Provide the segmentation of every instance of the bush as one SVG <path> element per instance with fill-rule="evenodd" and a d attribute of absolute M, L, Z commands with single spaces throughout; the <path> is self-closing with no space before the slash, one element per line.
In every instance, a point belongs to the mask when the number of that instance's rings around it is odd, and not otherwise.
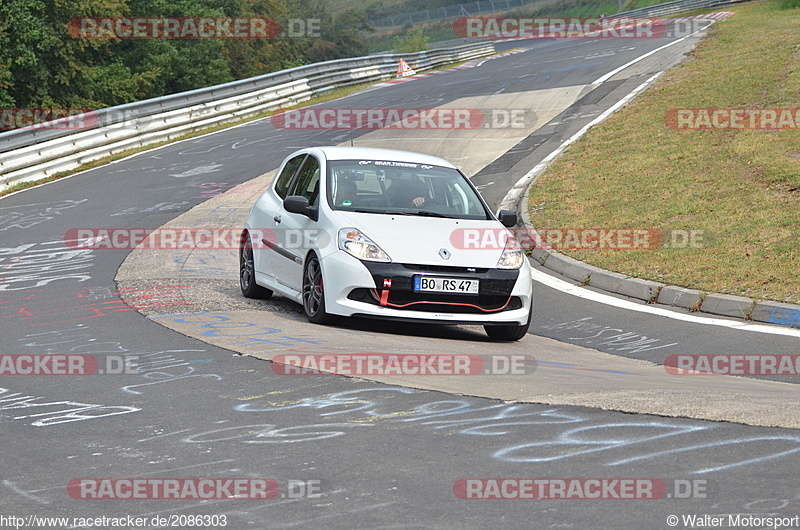
<path fill-rule="evenodd" d="M 396 51 L 400 53 L 409 53 L 428 50 L 429 38 L 423 34 L 423 29 L 419 27 L 408 30 L 403 36 L 395 36 L 393 40 L 393 46 Z"/>

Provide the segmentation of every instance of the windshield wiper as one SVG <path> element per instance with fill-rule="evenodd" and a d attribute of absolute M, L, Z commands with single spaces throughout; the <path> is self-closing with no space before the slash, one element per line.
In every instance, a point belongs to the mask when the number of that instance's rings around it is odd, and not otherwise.
<path fill-rule="evenodd" d="M 380 212 L 373 212 L 376 213 L 380 213 L 386 215 L 415 215 L 415 213 L 414 212 L 406 211 L 382 211 Z"/>
<path fill-rule="evenodd" d="M 385 215 L 413 215 L 413 212 L 399 211 L 389 211 L 369 209 L 357 209 L 353 210 L 348 210 L 358 213 L 365 213 Z"/>
<path fill-rule="evenodd" d="M 373 210 L 357 209 L 353 212 L 362 213 L 367 213 L 387 215 L 423 216 L 446 218 L 458 218 L 452 216 L 443 214 L 436 212 L 423 210 L 421 211 L 408 210 L 400 211 L 389 211 Z"/>
<path fill-rule="evenodd" d="M 422 211 L 408 212 L 413 215 L 434 217 L 447 218 L 457 218 L 450 215 L 446 215 L 441 213 L 430 211 L 424 210 L 420 210 Z"/>

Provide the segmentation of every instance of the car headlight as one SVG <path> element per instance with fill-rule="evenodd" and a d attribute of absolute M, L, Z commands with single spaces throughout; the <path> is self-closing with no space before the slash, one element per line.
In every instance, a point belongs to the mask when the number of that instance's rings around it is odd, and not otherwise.
<path fill-rule="evenodd" d="M 504 249 L 497 263 L 497 269 L 519 269 L 522 265 L 525 258 L 525 254 L 519 242 L 513 237 L 509 236 L 506 241 Z"/>
<path fill-rule="evenodd" d="M 391 258 L 375 243 L 371 239 L 355 228 L 344 228 L 339 231 L 338 241 L 338 245 L 340 249 L 361 260 L 385 262 L 391 262 Z"/>

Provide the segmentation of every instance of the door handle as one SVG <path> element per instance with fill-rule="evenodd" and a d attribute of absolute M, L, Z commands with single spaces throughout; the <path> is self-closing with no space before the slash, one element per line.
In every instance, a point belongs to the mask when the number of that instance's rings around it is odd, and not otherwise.
<path fill-rule="evenodd" d="M 279 215 L 275 215 L 273 218 L 274 221 L 279 224 L 281 223 L 281 216 Z"/>

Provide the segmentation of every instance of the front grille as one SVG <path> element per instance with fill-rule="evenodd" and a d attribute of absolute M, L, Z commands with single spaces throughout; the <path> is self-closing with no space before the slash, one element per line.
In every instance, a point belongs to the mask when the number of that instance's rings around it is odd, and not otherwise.
<path fill-rule="evenodd" d="M 406 290 L 390 290 L 387 307 L 394 309 L 425 312 L 440 312 L 470 314 L 489 314 L 518 309 L 522 308 L 522 300 L 517 297 L 490 295 L 458 295 L 442 293 L 417 293 Z M 349 293 L 348 299 L 368 303 L 379 306 L 380 302 L 374 290 L 362 288 L 357 288 Z"/>
<path fill-rule="evenodd" d="M 369 270 L 374 282 L 374 287 L 354 289 L 347 297 L 351 299 L 380 306 L 379 296 L 388 294 L 387 307 L 392 309 L 425 312 L 439 312 L 488 315 L 521 308 L 523 304 L 518 297 L 510 297 L 520 273 L 520 270 L 504 270 L 489 268 L 476 268 L 457 266 L 408 264 L 363 261 L 363 265 Z M 427 275 L 480 280 L 479 294 L 464 294 L 429 292 L 413 292 L 414 276 Z"/>
<path fill-rule="evenodd" d="M 488 272 L 489 268 L 473 268 L 453 266 L 432 265 L 418 264 L 401 264 L 406 269 L 419 272 L 436 272 L 451 273 L 474 274 L 482 274 Z"/>

